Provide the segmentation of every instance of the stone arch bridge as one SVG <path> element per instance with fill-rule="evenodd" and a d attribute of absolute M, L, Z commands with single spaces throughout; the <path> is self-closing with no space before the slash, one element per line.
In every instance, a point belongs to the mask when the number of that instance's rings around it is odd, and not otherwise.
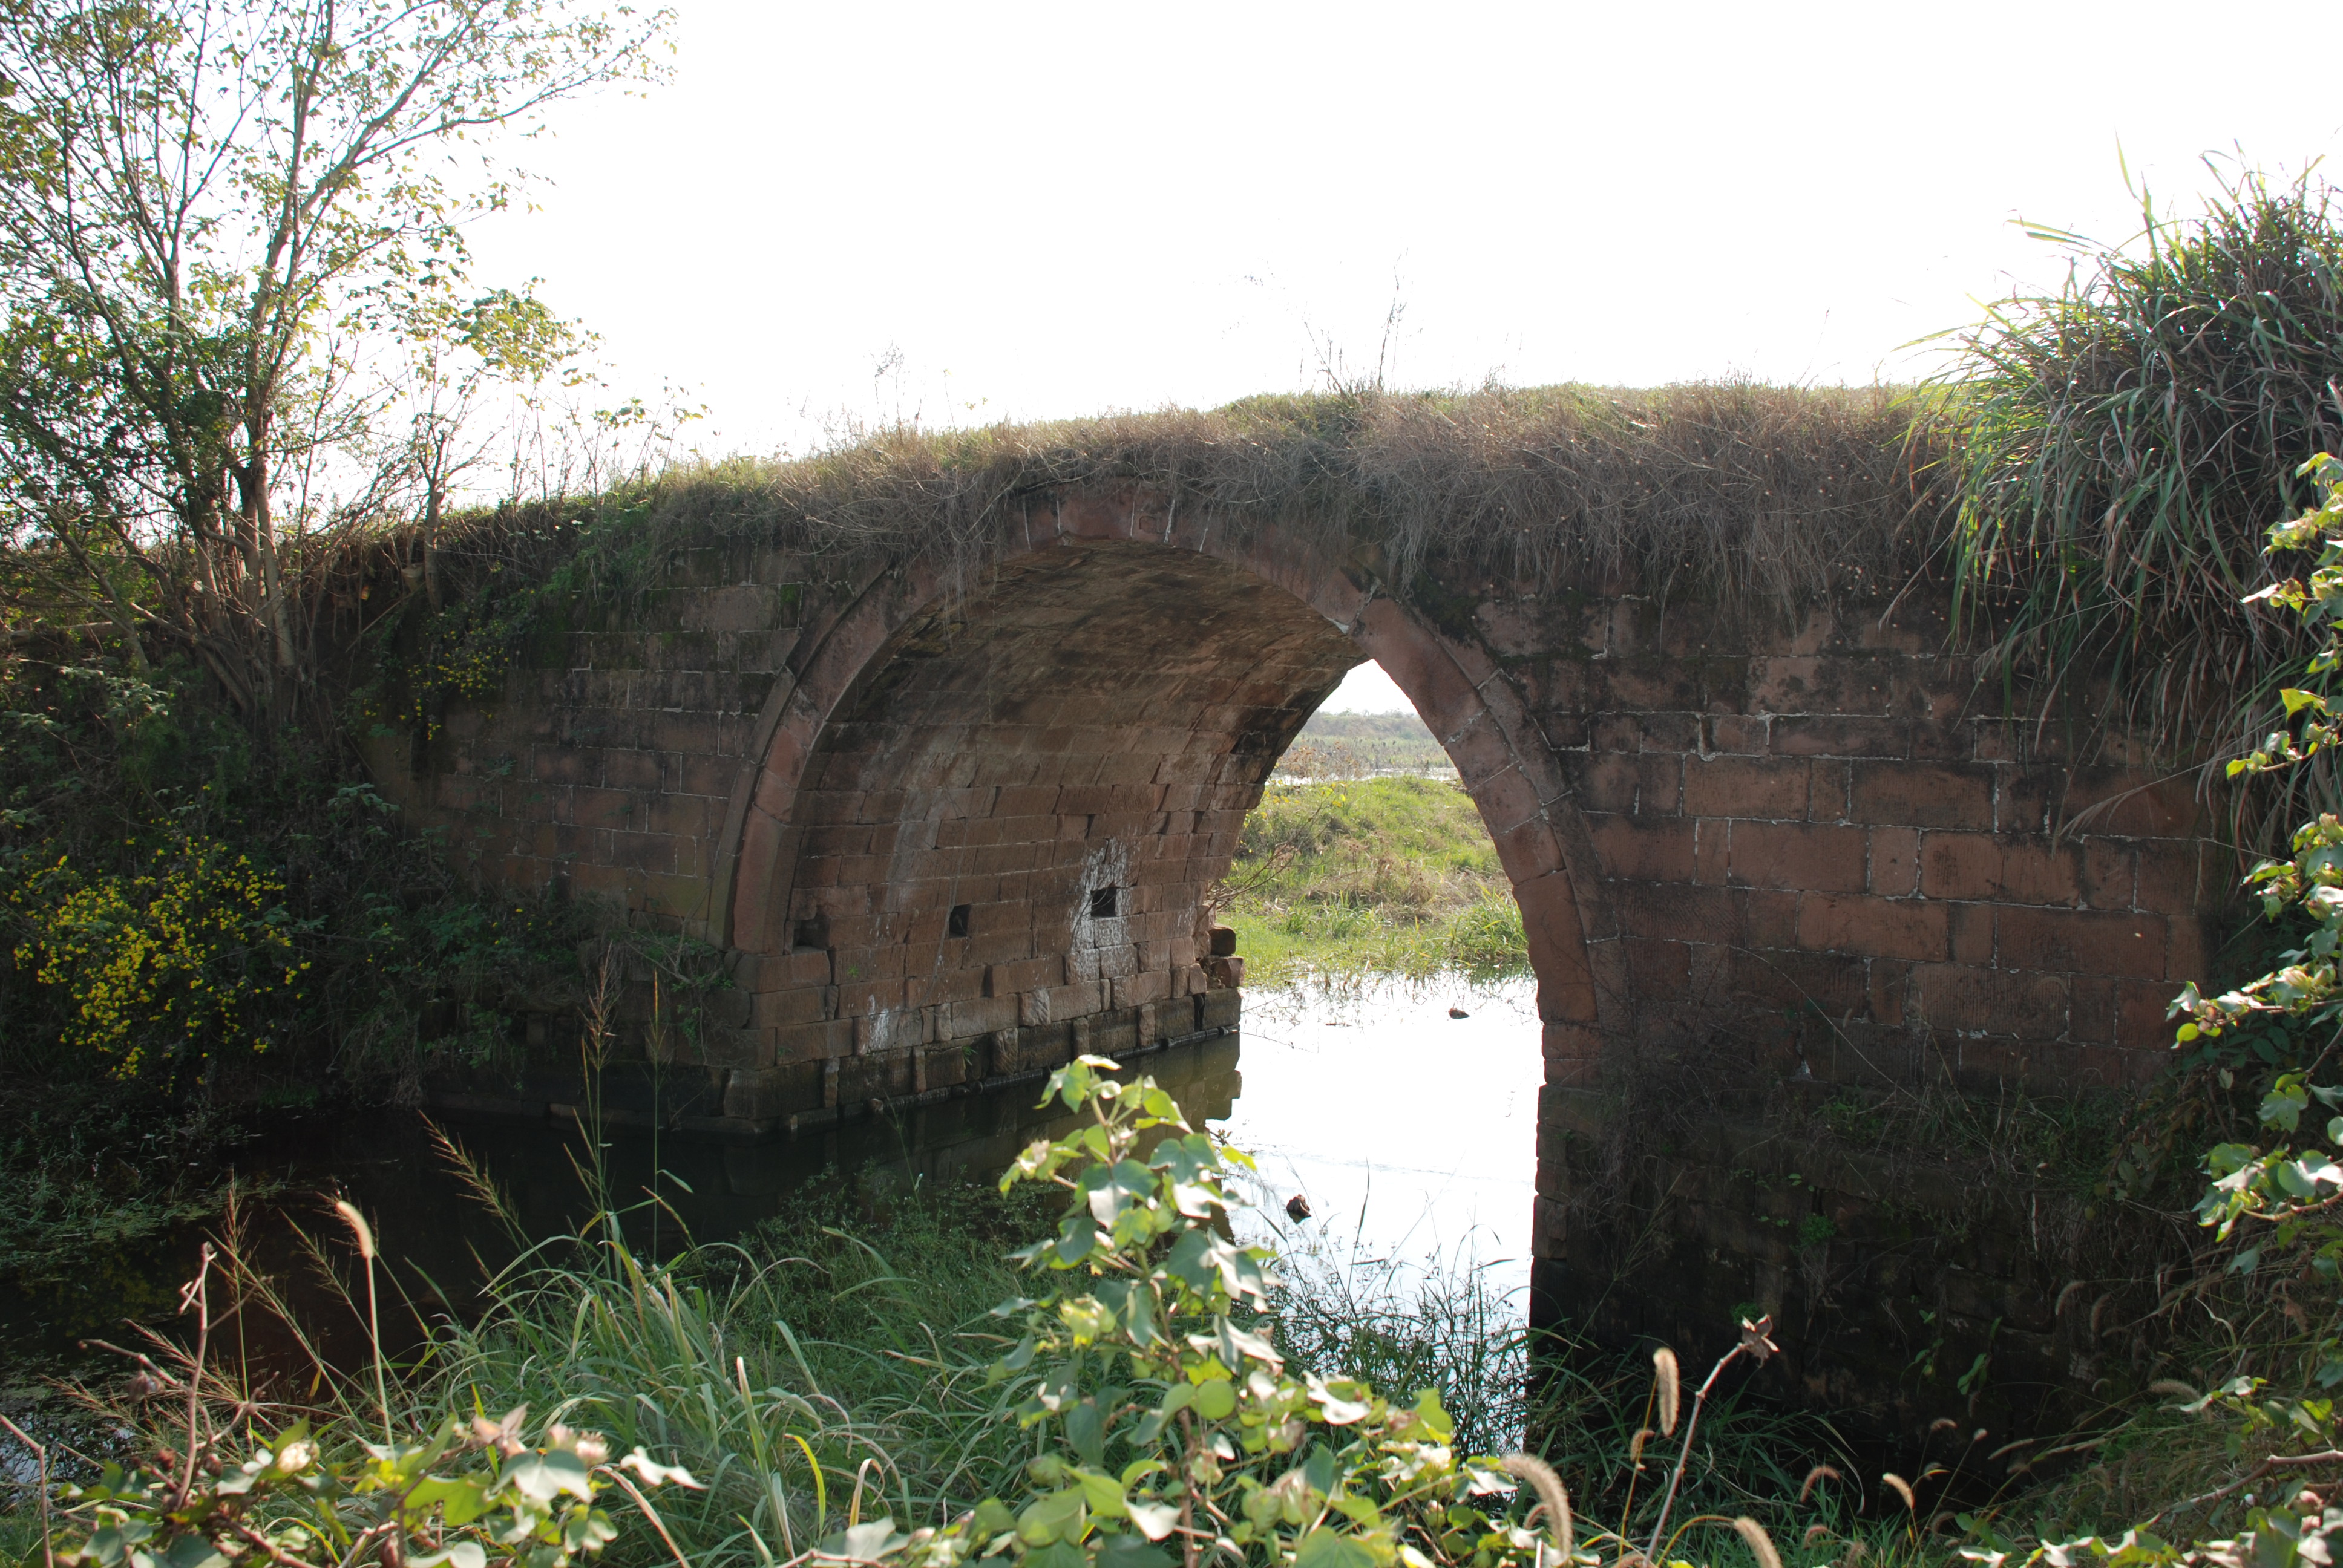
<path fill-rule="evenodd" d="M 1694 1058 L 1728 1066 L 1748 1108 L 1800 1086 L 2026 1085 L 2036 1093 L 2133 1081 L 2162 1062 L 2169 993 L 2205 968 L 2209 918 L 2232 879 L 2185 783 L 2028 753 L 1948 644 L 1941 598 L 1824 607 L 1775 627 L 1621 589 L 1555 595 L 1487 578 L 1446 585 L 1431 611 L 1382 582 L 1373 557 L 1104 484 L 1038 504 L 983 571 L 955 591 L 938 567 L 895 568 L 840 587 L 789 551 L 737 538 L 683 551 L 628 625 L 541 634 L 493 701 L 452 704 L 428 748 L 373 742 L 382 788 L 503 886 L 537 890 L 556 879 L 722 949 L 735 981 L 698 1047 L 696 1125 L 749 1133 L 804 1126 L 1061 1062 L 1081 1050 L 1126 1053 L 1234 1024 L 1241 963 L 1211 951 L 1204 904 L 1278 756 L 1349 667 L 1372 658 L 1404 689 L 1458 766 L 1519 899 L 1536 975 L 1545 1062 L 1534 1250 L 1544 1299 L 1567 1301 L 1600 1248 L 1603 1126 L 1643 1064 Z M 1716 1276 L 1706 1295 L 1795 1307 L 1802 1257 L 1769 1197 L 1725 1190 L 1752 1138 L 1723 1132 L 1672 1176 L 1682 1268 Z M 2003 1350 L 2033 1335 L 2044 1358 L 2067 1353 L 2023 1261 L 1938 1259 L 1931 1286 L 1955 1322 L 2000 1320 Z M 1876 1200 L 1859 1164 L 1796 1195 L 1845 1244 Z"/>

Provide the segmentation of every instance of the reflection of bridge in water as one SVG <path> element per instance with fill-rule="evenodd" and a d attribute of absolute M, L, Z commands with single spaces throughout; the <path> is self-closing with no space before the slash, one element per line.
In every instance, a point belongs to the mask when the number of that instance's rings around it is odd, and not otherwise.
<path fill-rule="evenodd" d="M 1042 1074 L 1029 1081 L 855 1119 L 800 1136 L 747 1140 L 654 1131 L 646 1119 L 619 1119 L 603 1127 L 608 1191 L 629 1244 L 641 1255 L 672 1256 L 685 1239 L 728 1241 L 775 1213 L 789 1194 L 842 1182 L 874 1203 L 919 1183 L 994 1180 L 1034 1138 L 1063 1136 L 1076 1122 L 1061 1105 L 1038 1106 Z M 347 1357 L 362 1358 L 363 1345 L 340 1342 L 350 1327 L 338 1305 L 318 1297 L 286 1220 L 314 1231 L 320 1189 L 347 1195 L 373 1218 L 387 1258 L 411 1298 L 428 1303 L 444 1292 L 462 1309 L 478 1285 L 482 1260 L 494 1268 L 514 1256 L 512 1238 L 447 1162 L 421 1117 L 396 1113 L 298 1120 L 268 1140 L 269 1164 L 290 1200 L 246 1201 L 246 1224 L 253 1256 L 306 1306 Z M 107 1271 L 28 1284 L 0 1296 L 0 1331 L 28 1364 L 71 1365 L 78 1340 L 118 1336 L 125 1316 L 168 1320 L 198 1247 L 217 1227 L 209 1219 L 118 1247 Z M 578 1234 L 592 1216 L 593 1200 L 581 1181 L 582 1130 L 572 1117 L 439 1112 L 437 1124 L 488 1172 L 528 1238 Z M 1135 1057 L 1131 1070 L 1155 1076 L 1196 1125 L 1227 1121 L 1242 1087 L 1234 1032 Z"/>

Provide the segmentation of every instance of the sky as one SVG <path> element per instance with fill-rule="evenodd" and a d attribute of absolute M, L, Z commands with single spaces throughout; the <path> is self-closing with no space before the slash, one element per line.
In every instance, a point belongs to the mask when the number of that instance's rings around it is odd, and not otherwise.
<path fill-rule="evenodd" d="M 2343 102 L 2316 78 L 2335 14 L 2314 4 L 1733 5 L 1505 4 L 850 5 L 678 0 L 670 83 L 557 108 L 546 136 L 508 150 L 541 177 L 532 206 L 484 219 L 472 236 L 482 284 L 536 279 L 547 301 L 598 333 L 608 393 L 706 408 L 686 438 L 707 454 L 802 452 L 879 421 L 963 425 L 1199 405 L 1375 377 L 1397 387 L 1583 381 L 1638 386 L 1734 375 L 1787 384 L 1911 379 L 1945 362 L 1926 338 L 1977 319 L 1986 301 L 2063 278 L 2067 256 L 2016 219 L 2121 242 L 2141 226 L 2129 180 L 2184 213 L 2215 185 L 2207 153 L 2289 174 L 2336 147 Z"/>

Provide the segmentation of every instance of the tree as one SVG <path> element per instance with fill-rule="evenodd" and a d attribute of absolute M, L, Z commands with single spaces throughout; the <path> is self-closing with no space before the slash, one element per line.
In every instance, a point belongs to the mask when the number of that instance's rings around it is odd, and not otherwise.
<path fill-rule="evenodd" d="M 486 445 L 471 429 L 480 398 L 497 383 L 533 389 L 588 345 L 572 323 L 561 319 L 532 295 L 498 288 L 462 305 L 444 292 L 414 299 L 401 313 L 400 335 L 407 353 L 396 398 L 408 409 L 409 427 L 385 466 L 422 493 L 424 581 L 429 607 L 435 612 L 443 607 L 437 546 L 447 503 L 459 478 L 488 457 Z"/>
<path fill-rule="evenodd" d="M 285 475 L 357 447 L 385 403 L 362 393 L 364 359 L 394 324 L 421 320 L 467 278 L 466 222 L 508 204 L 524 176 L 479 150 L 488 132 L 534 130 L 551 104 L 602 85 L 652 81 L 669 13 L 534 0 L 0 0 L 0 491 L 15 540 L 44 545 L 59 587 L 112 624 L 136 658 L 143 635 L 176 642 L 198 658 L 255 722 L 291 717 L 301 682 L 299 542 L 319 521 L 313 502 L 285 506 Z M 487 317 L 528 299 L 491 294 Z M 537 307 L 521 337 L 555 324 Z"/>

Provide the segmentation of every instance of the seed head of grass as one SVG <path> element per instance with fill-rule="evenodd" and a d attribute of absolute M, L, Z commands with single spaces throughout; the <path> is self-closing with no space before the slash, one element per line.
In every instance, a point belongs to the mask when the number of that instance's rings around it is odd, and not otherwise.
<path fill-rule="evenodd" d="M 1781 1560 L 1768 1534 L 1759 1523 L 1745 1514 L 1733 1520 L 1733 1526 L 1748 1546 L 1761 1568 L 1782 1568 Z"/>
<path fill-rule="evenodd" d="M 1680 1406 L 1680 1374 L 1676 1358 L 1670 1348 L 1663 1346 L 1654 1351 L 1653 1358 L 1655 1369 L 1661 1435 L 1672 1435 L 1678 1420 Z"/>
<path fill-rule="evenodd" d="M 361 1259 L 370 1262 L 377 1257 L 376 1242 L 369 1225 L 358 1210 L 346 1200 L 337 1200 L 333 1207 L 352 1233 Z"/>
<path fill-rule="evenodd" d="M 1574 1551 L 1574 1529 L 1567 1493 L 1558 1474 L 1545 1462 L 1529 1454 L 1517 1452 L 1504 1456 L 1502 1462 L 1507 1473 L 1533 1486 L 1541 1499 L 1560 1561 L 1567 1565 Z"/>

